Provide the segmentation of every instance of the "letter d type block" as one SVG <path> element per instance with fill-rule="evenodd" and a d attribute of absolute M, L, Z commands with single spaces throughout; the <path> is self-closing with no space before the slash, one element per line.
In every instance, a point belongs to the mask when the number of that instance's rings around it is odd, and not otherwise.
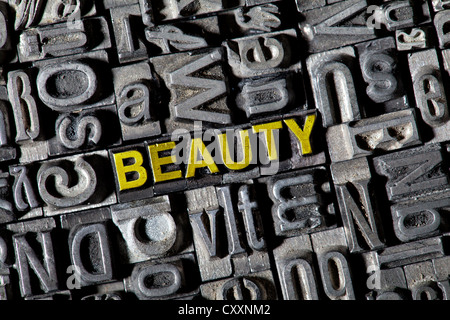
<path fill-rule="evenodd" d="M 414 109 L 407 109 L 378 116 L 335 126 L 328 128 L 326 136 L 331 159 L 334 163 L 370 155 L 375 152 L 396 150 L 407 147 L 416 145 L 421 143 L 418 130 L 416 124 Z"/>

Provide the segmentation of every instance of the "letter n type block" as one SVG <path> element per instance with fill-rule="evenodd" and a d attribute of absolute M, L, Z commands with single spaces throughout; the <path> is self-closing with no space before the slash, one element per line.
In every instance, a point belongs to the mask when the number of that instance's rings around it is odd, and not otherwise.
<path fill-rule="evenodd" d="M 22 297 L 25 297 L 41 293 L 46 293 L 57 290 L 59 286 L 57 277 L 54 253 L 51 231 L 56 227 L 55 221 L 51 218 L 42 219 L 8 225 L 7 229 L 13 232 L 13 242 L 16 259 L 15 267 L 19 275 L 19 284 Z M 37 278 L 37 282 L 32 281 L 31 272 Z"/>
<path fill-rule="evenodd" d="M 432 144 L 424 146 L 374 158 L 375 169 L 378 174 L 387 177 L 386 190 L 388 198 L 391 202 L 391 210 L 396 237 L 403 241 L 409 241 L 433 235 L 443 230 L 445 217 L 449 214 L 445 214 L 450 204 L 448 196 L 450 192 L 450 187 L 448 173 L 448 166 L 445 162 L 445 157 L 439 144 Z"/>
<path fill-rule="evenodd" d="M 144 144 L 137 144 L 130 146 L 109 150 L 111 164 L 114 171 L 116 190 L 119 202 L 128 202 L 153 197 L 152 175 L 150 171 L 149 171 L 151 167 L 149 162 L 148 153 Z"/>
<path fill-rule="evenodd" d="M 371 174 L 368 162 L 366 158 L 361 158 L 354 160 L 332 164 L 331 169 L 339 206 L 346 236 L 350 252 L 360 252 L 364 250 L 375 250 L 384 247 L 380 218 L 379 213 L 373 206 L 371 199 L 374 199 L 371 190 Z"/>
<path fill-rule="evenodd" d="M 286 174 L 278 175 L 270 178 L 260 179 L 259 181 L 267 184 L 267 188 L 269 196 L 273 203 L 272 208 L 272 216 L 276 235 L 291 237 L 324 229 L 334 224 L 334 206 L 330 194 L 330 188 L 327 171 L 324 167 L 316 167 L 318 168 L 304 170 Z"/>

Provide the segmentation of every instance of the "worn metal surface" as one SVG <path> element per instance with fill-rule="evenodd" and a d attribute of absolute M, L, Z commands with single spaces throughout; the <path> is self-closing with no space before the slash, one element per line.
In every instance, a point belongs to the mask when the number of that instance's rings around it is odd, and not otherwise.
<path fill-rule="evenodd" d="M 0 0 L 0 300 L 450 300 L 450 179 L 450 118 L 448 109 L 450 74 L 450 0 L 97 0 Z"/>

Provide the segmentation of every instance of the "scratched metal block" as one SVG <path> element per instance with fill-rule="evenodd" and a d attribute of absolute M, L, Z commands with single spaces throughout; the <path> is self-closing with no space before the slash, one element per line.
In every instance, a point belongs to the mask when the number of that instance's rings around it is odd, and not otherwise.
<path fill-rule="evenodd" d="M 380 213 L 375 206 L 376 204 L 373 189 L 372 177 L 367 158 L 361 158 L 359 159 L 331 164 L 331 171 L 344 227 L 350 252 L 354 253 L 369 249 L 370 250 L 376 250 L 385 247 L 383 231 L 381 225 L 381 217 Z"/>
<path fill-rule="evenodd" d="M 405 272 L 408 288 L 411 292 L 413 300 L 440 300 L 441 293 L 437 281 L 436 274 L 435 276 L 433 265 L 431 261 L 427 261 L 418 263 L 405 266 L 403 268 Z"/>
<path fill-rule="evenodd" d="M 22 63 L 62 56 L 64 56 L 111 48 L 111 43 L 109 31 L 106 19 L 102 17 L 91 18 L 69 22 L 61 23 L 49 26 L 26 29 L 20 34 L 20 38 L 18 46 L 18 53 L 19 59 Z"/>
<path fill-rule="evenodd" d="M 198 272 L 198 267 L 196 264 L 194 255 L 191 253 L 180 255 L 176 255 L 169 258 L 147 261 L 134 265 L 131 275 L 123 280 L 124 286 L 126 292 L 134 293 L 140 300 L 155 300 L 178 299 L 187 298 L 198 293 L 199 291 L 200 278 Z M 151 279 L 151 281 L 146 280 Z"/>
<path fill-rule="evenodd" d="M 327 230 L 311 234 L 311 243 L 318 260 L 320 274 L 325 295 L 331 300 L 356 300 L 353 284 L 354 280 L 348 258 L 348 249 L 344 228 L 334 228 L 336 229 Z M 334 279 L 339 279 L 339 283 L 337 286 Z"/>
<path fill-rule="evenodd" d="M 34 0 L 19 2 L 12 0 L 8 0 L 9 4 L 15 13 L 14 30 L 20 30 L 27 29 L 34 26 L 52 24 L 65 21 L 72 23 L 77 20 L 97 14 L 95 3 L 92 1 L 79 1 L 75 2 L 57 1 L 46 1 Z"/>
<path fill-rule="evenodd" d="M 403 73 L 397 55 L 396 44 L 393 37 L 388 37 L 374 40 L 356 45 L 359 57 L 361 71 L 363 78 L 367 85 L 366 92 L 368 98 L 376 104 L 371 108 L 366 106 L 366 116 L 373 116 L 388 112 L 401 110 L 409 107 L 409 102 L 404 87 L 402 76 Z M 370 110 L 375 108 L 377 112 Z"/>
<path fill-rule="evenodd" d="M 97 151 L 93 152 L 75 155 L 40 163 L 37 175 L 33 177 L 33 185 L 37 185 L 40 199 L 45 203 L 44 209 L 44 215 L 49 216 L 58 215 L 86 209 L 100 207 L 113 204 L 117 202 L 116 195 L 113 189 L 113 171 L 109 164 L 108 151 Z"/>
<path fill-rule="evenodd" d="M 265 75 L 275 74 L 280 72 L 295 71 L 301 70 L 301 63 L 299 59 L 299 51 L 296 31 L 292 29 L 287 30 L 250 36 L 229 40 L 223 43 L 227 51 L 227 55 L 228 63 L 234 75 L 239 78 L 257 77 Z"/>
<path fill-rule="evenodd" d="M 450 204 L 448 197 L 450 190 L 447 165 L 444 160 L 445 155 L 440 145 L 433 144 L 422 147 L 407 150 L 378 157 L 374 159 L 375 169 L 378 174 L 387 177 L 386 188 L 388 199 L 395 203 L 391 208 L 395 234 L 402 242 L 435 235 L 446 228 L 446 213 Z"/>
<path fill-rule="evenodd" d="M 240 7 L 223 13 L 218 16 L 220 25 L 221 33 L 224 38 L 234 38 L 259 33 L 271 32 L 288 29 L 291 23 L 290 19 L 283 19 L 283 17 L 286 13 L 282 2 L 274 3 L 261 4 L 257 6 L 247 7 Z"/>
<path fill-rule="evenodd" d="M 318 231 L 329 228 L 335 225 L 334 206 L 333 197 L 331 193 L 328 175 L 326 168 L 321 166 L 311 169 L 307 169 L 290 173 L 281 174 L 259 180 L 267 185 L 268 194 L 272 202 L 271 212 L 276 235 L 281 236 L 290 237 Z"/>
<path fill-rule="evenodd" d="M 155 80 L 152 74 L 148 63 L 143 62 L 112 69 L 114 83 L 114 87 L 117 104 L 117 112 L 120 124 L 123 139 L 126 141 L 156 136 L 161 134 L 161 126 L 156 113 L 157 95 L 153 93 L 155 86 Z"/>
<path fill-rule="evenodd" d="M 49 137 L 48 142 L 48 154 L 51 156 L 61 155 L 90 151 L 103 148 L 120 145 L 122 141 L 120 136 L 119 123 L 115 105 L 98 108 L 92 108 L 74 113 L 59 113 L 54 124 L 54 130 L 55 136 Z"/>
<path fill-rule="evenodd" d="M 448 48 L 450 44 L 450 39 L 447 28 L 448 24 L 450 20 L 450 10 L 445 10 L 437 13 L 434 18 L 434 26 L 436 30 L 439 43 L 439 46 L 441 49 Z"/>
<path fill-rule="evenodd" d="M 61 229 L 69 231 L 67 237 L 70 260 L 81 287 L 113 280 L 114 276 L 112 249 L 111 238 L 109 234 L 111 229 L 107 227 L 111 221 L 111 214 L 109 208 L 101 208 L 97 209 L 68 214 L 60 216 Z"/>
<path fill-rule="evenodd" d="M 198 15 L 216 13 L 234 7 L 245 5 L 245 0 L 239 0 L 228 3 L 227 1 L 219 0 L 188 0 L 184 1 L 170 0 L 153 0 L 152 2 L 155 18 L 158 22 L 161 21 L 171 20 L 196 17 Z"/>
<path fill-rule="evenodd" d="M 174 209 L 168 196 L 164 196 L 140 201 L 130 202 L 111 206 L 112 219 L 114 223 L 121 232 L 117 237 L 120 244 L 119 249 L 121 253 L 122 260 L 127 263 L 136 263 L 151 259 L 159 258 L 194 251 L 191 238 L 190 225 L 186 213 L 178 212 Z"/>
<path fill-rule="evenodd" d="M 144 60 L 147 58 L 147 49 L 145 45 L 145 38 L 143 25 L 141 17 L 141 13 L 139 3 L 130 5 L 110 8 L 111 20 L 114 34 L 116 51 L 120 63 L 126 63 L 135 61 Z"/>
<path fill-rule="evenodd" d="M 394 31 L 398 29 L 411 27 L 417 24 L 422 24 L 431 22 L 430 12 L 427 0 L 403 0 L 399 1 L 392 1 L 380 6 L 373 11 L 372 21 L 377 26 L 383 25 L 388 31 Z"/>
<path fill-rule="evenodd" d="M 0 2 L 0 7 L 0 61 L 2 65 L 0 68 L 0 84 L 5 84 L 5 77 L 3 73 L 3 65 L 4 65 L 10 62 L 15 62 L 16 58 L 15 50 L 13 51 L 12 39 L 11 35 L 13 34 L 11 22 L 12 16 L 9 12 L 8 4 L 4 2 Z"/>
<path fill-rule="evenodd" d="M 386 190 L 389 200 L 395 201 L 399 201 L 407 199 L 416 200 L 420 197 L 430 195 L 437 195 L 439 198 L 439 192 L 444 192 L 450 189 L 449 179 L 447 171 L 448 165 L 445 160 L 445 152 L 439 144 L 431 144 L 425 146 L 406 150 L 381 156 L 374 158 L 375 171 L 379 174 L 387 177 Z"/>
<path fill-rule="evenodd" d="M 450 9 L 450 1 L 446 0 L 431 0 L 432 5 L 435 12 L 441 11 L 443 10 Z"/>
<path fill-rule="evenodd" d="M 295 73 L 293 74 L 288 73 L 284 74 L 279 74 L 275 76 L 271 76 L 253 79 L 253 78 L 246 79 L 237 84 L 240 90 L 236 98 L 237 107 L 242 110 L 247 118 L 252 119 L 277 113 L 286 113 L 293 108 L 302 108 L 306 109 L 306 105 L 305 96 L 301 89 L 303 86 L 302 79 L 300 81 L 301 73 Z"/>
<path fill-rule="evenodd" d="M 56 291 L 54 292 L 37 295 L 29 296 L 25 297 L 24 300 L 37 301 L 54 301 L 52 300 L 59 301 L 67 301 L 72 300 L 71 292 L 68 290 L 59 290 L 61 291 Z"/>
<path fill-rule="evenodd" d="M 162 80 L 161 87 L 170 90 L 169 107 L 170 117 L 165 123 L 168 133 L 172 132 L 177 129 L 182 129 L 193 130 L 194 121 L 203 121 L 203 126 L 223 126 L 232 124 L 231 111 L 227 103 L 227 95 L 229 91 L 227 81 L 227 77 L 223 69 L 224 54 L 221 49 L 206 49 L 208 50 L 197 51 L 189 53 L 179 53 L 151 58 L 150 61 L 158 77 Z"/>
<path fill-rule="evenodd" d="M 7 300 L 12 300 L 13 298 L 12 286 L 15 284 L 11 280 L 10 276 L 14 261 L 13 262 L 14 253 L 11 240 L 6 231 L 2 228 L 0 231 L 0 301 Z"/>
<path fill-rule="evenodd" d="M 72 112 L 84 110 L 90 108 L 106 106 L 111 105 L 115 103 L 114 90 L 111 81 L 106 80 L 112 78 L 108 55 L 106 51 L 101 50 L 82 54 L 73 55 L 68 58 L 62 57 L 34 62 L 33 66 L 39 70 L 36 78 L 38 95 L 43 104 L 52 110 L 59 112 Z"/>
<path fill-rule="evenodd" d="M 345 0 L 301 13 L 301 22 L 299 26 L 302 38 L 306 41 L 308 52 L 320 52 L 337 48 L 369 40 L 376 38 L 375 29 L 368 26 L 367 22 L 370 16 L 368 8 L 369 6 L 368 2 L 364 0 Z M 314 2 L 306 4 L 310 8 Z M 303 10 L 302 6 L 301 0 L 299 9 Z"/>
<path fill-rule="evenodd" d="M 17 151 L 14 144 L 13 139 L 13 115 L 10 110 L 11 110 L 11 106 L 9 102 L 7 87 L 3 86 L 0 86 L 0 162 L 5 161 L 16 159 L 17 155 Z"/>
<path fill-rule="evenodd" d="M 230 186 L 212 187 L 187 191 L 185 192 L 189 215 L 200 272 L 203 281 L 218 279 L 228 277 L 232 275 L 243 275 L 253 272 L 262 271 L 271 268 L 265 242 L 262 221 L 259 211 L 259 206 L 255 199 L 250 185 L 242 185 L 231 188 Z M 192 199 L 201 199 L 200 201 Z"/>
<path fill-rule="evenodd" d="M 314 266 L 313 251 L 311 241 L 309 235 L 304 235 L 296 237 L 283 239 L 283 243 L 273 250 L 275 261 L 282 290 L 284 300 L 319 300 L 319 291 L 317 278 Z"/>
<path fill-rule="evenodd" d="M 270 270 L 264 271 L 227 279 L 201 284 L 200 289 L 202 297 L 207 300 L 243 300 L 247 301 L 252 300 L 277 300 L 277 296 L 273 276 L 271 269 Z"/>
<path fill-rule="evenodd" d="M 182 52 L 194 50 L 209 47 L 215 47 L 220 46 L 221 32 L 219 28 L 219 19 L 216 15 L 211 17 L 205 17 L 192 20 L 175 22 L 170 24 L 158 25 L 151 27 L 145 28 L 145 37 L 147 41 L 148 52 L 149 56 L 156 56 L 164 54 Z"/>
<path fill-rule="evenodd" d="M 58 277 L 55 262 L 55 256 L 54 245 L 52 237 L 52 232 L 56 227 L 55 221 L 51 218 L 41 219 L 7 225 L 7 229 L 13 233 L 12 237 L 16 261 L 14 268 L 18 271 L 20 292 L 22 297 L 26 297 L 38 294 L 47 293 L 58 290 L 61 284 L 58 281 Z M 37 282 L 31 281 L 31 271 L 37 278 Z"/>
<path fill-rule="evenodd" d="M 402 111 L 392 112 L 379 116 L 330 127 L 328 129 L 326 135 L 330 155 L 332 162 L 337 162 L 371 155 L 375 153 L 382 152 L 391 151 L 421 144 L 421 142 L 416 122 L 414 109 L 407 109 Z"/>
<path fill-rule="evenodd" d="M 363 110 L 359 103 L 357 91 L 357 72 L 359 69 L 354 47 L 347 47 L 310 55 L 307 59 L 307 68 L 310 76 L 315 104 L 322 117 L 323 126 L 326 127 L 351 121 L 358 120 L 365 115 Z"/>
<path fill-rule="evenodd" d="M 441 68 L 438 55 L 436 49 L 432 49 L 410 54 L 408 59 L 416 102 L 416 104 L 421 113 L 422 119 L 431 132 L 431 136 L 427 137 L 426 141 L 430 143 L 446 141 L 450 138 L 448 131 L 450 125 L 449 120 L 448 102 L 446 96 Z"/>
<path fill-rule="evenodd" d="M 26 163 L 47 159 L 48 155 L 47 142 L 42 140 L 45 136 L 46 130 L 42 124 L 42 117 L 46 114 L 40 107 L 38 110 L 38 102 L 35 84 L 31 81 L 32 77 L 31 73 L 27 70 L 16 70 L 8 72 L 8 78 L 7 87 L 9 100 L 13 111 L 15 127 L 15 137 L 14 139 L 20 150 L 20 155 L 19 162 Z"/>
<path fill-rule="evenodd" d="M 403 268 L 399 267 L 388 269 L 380 269 L 370 264 L 367 269 L 368 279 L 367 277 L 366 285 L 367 289 L 372 290 L 365 296 L 369 300 L 405 300 L 409 299 L 411 295 L 408 289 L 405 273 Z"/>
<path fill-rule="evenodd" d="M 398 245 L 391 246 L 384 249 L 379 252 L 373 251 L 361 254 L 367 266 L 373 266 L 377 269 L 393 268 L 415 263 L 422 262 L 427 260 L 439 258 L 444 256 L 444 245 L 442 237 L 433 237 L 435 238 L 430 238 Z"/>
<path fill-rule="evenodd" d="M 397 47 L 397 51 L 417 51 L 421 49 L 429 48 L 433 42 L 433 37 L 431 28 L 425 26 L 423 27 L 418 27 L 400 30 L 396 30 L 395 35 Z"/>
<path fill-rule="evenodd" d="M 139 3 L 139 0 L 101 0 L 102 3 L 105 9 L 108 9 L 116 7 L 126 6 L 135 4 Z"/>
<path fill-rule="evenodd" d="M 42 201 L 39 197 L 37 185 L 34 182 L 34 178 L 37 173 L 37 167 L 34 165 L 29 165 L 25 166 L 21 165 L 9 166 L 9 173 L 10 179 L 8 184 L 10 187 L 11 206 L 14 211 L 14 216 L 19 220 L 26 220 L 43 216 L 43 212 L 42 207 L 44 203 Z"/>

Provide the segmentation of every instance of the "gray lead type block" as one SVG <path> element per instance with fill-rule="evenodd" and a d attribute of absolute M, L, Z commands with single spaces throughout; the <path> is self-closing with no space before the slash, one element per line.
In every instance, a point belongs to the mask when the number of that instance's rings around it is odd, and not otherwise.
<path fill-rule="evenodd" d="M 297 41 L 297 35 L 294 29 L 287 30 L 250 36 L 229 40 L 223 43 L 227 51 L 227 56 L 228 62 L 234 75 L 239 78 L 256 77 L 290 71 L 296 71 L 301 70 L 301 63 L 298 59 L 295 44 Z M 269 50 L 270 54 L 265 53 Z"/>
<path fill-rule="evenodd" d="M 277 296 L 272 271 L 270 270 L 254 273 L 239 277 L 231 278 L 203 284 L 200 287 L 202 297 L 208 300 L 276 300 Z"/>
<path fill-rule="evenodd" d="M 327 142 L 332 162 L 338 162 L 371 155 L 375 152 L 391 151 L 416 145 L 421 144 L 415 117 L 415 110 L 410 109 L 394 112 L 375 117 L 369 118 L 340 125 L 329 127 L 326 134 Z"/>
<path fill-rule="evenodd" d="M 262 219 L 259 212 L 259 204 L 254 200 L 251 185 L 241 185 L 237 191 L 237 197 L 230 186 L 211 187 L 193 190 L 185 192 L 188 203 L 189 217 L 194 237 L 194 243 L 201 275 L 203 281 L 223 278 L 233 275 L 243 275 L 253 272 L 262 271 L 271 268 L 262 227 Z M 201 199 L 198 204 L 191 199 Z"/>
<path fill-rule="evenodd" d="M 314 232 L 331 227 L 334 223 L 333 219 L 334 209 L 334 205 L 330 197 L 330 185 L 325 167 L 320 166 L 312 169 L 308 169 L 286 174 L 280 174 L 269 178 L 261 179 L 259 181 L 266 183 L 269 196 L 273 203 L 271 210 L 274 227 L 277 236 L 291 237 L 306 233 Z"/>
<path fill-rule="evenodd" d="M 19 59 L 22 63 L 55 57 L 72 55 L 86 52 L 111 48 L 111 43 L 108 25 L 106 19 L 102 17 L 97 18 L 91 18 L 42 27 L 27 29 L 21 33 L 18 48 Z"/>
<path fill-rule="evenodd" d="M 380 252 L 374 251 L 363 253 L 362 256 L 367 266 L 374 266 L 378 269 L 393 268 L 437 258 L 445 256 L 442 237 L 435 237 L 389 247 L 382 250 Z"/>
<path fill-rule="evenodd" d="M 106 51 L 101 50 L 97 51 L 74 55 L 67 58 L 63 57 L 33 62 L 33 65 L 38 68 L 37 83 L 37 89 L 40 100 L 49 108 L 58 112 L 75 112 L 89 108 L 100 107 L 115 104 L 115 99 L 112 85 L 107 80 L 111 74 L 108 55 Z"/>
<path fill-rule="evenodd" d="M 62 216 L 60 218 L 62 228 L 69 230 L 68 241 L 69 253 L 72 266 L 80 286 L 87 286 L 102 282 L 111 281 L 113 278 L 113 268 L 110 238 L 107 225 L 111 218 L 111 214 L 108 208 L 102 208 L 98 209 L 74 213 Z M 88 244 L 86 247 L 82 244 Z"/>
<path fill-rule="evenodd" d="M 283 240 L 282 244 L 273 250 L 276 265 L 281 285 L 283 297 L 286 300 L 318 300 L 318 284 L 314 269 L 313 261 L 313 251 L 311 241 L 309 235 L 304 235 L 296 237 L 288 238 Z"/>
<path fill-rule="evenodd" d="M 402 71 L 398 61 L 395 38 L 391 37 L 387 37 L 356 45 L 358 52 L 362 75 L 367 84 L 366 93 L 369 98 L 375 103 L 384 105 L 384 111 L 390 112 L 408 108 L 409 106 L 401 75 Z M 370 110 L 366 110 L 367 114 L 370 114 Z"/>
<path fill-rule="evenodd" d="M 438 55 L 436 49 L 430 49 L 424 51 L 413 53 L 408 56 L 408 59 L 415 96 L 416 104 L 421 113 L 422 119 L 432 132 L 432 136 L 426 141 L 432 143 L 445 141 L 450 138 L 449 131 L 450 126 L 448 104 Z M 446 54 L 443 50 L 444 64 L 444 68 L 446 65 Z"/>
<path fill-rule="evenodd" d="M 126 141 L 156 136 L 161 134 L 161 125 L 155 113 L 156 98 L 153 93 L 155 84 L 155 80 L 151 72 L 150 65 L 146 62 L 142 62 L 113 69 L 114 88 L 117 102 L 117 111 L 123 138 Z"/>
<path fill-rule="evenodd" d="M 335 3 L 304 12 L 302 12 L 303 19 L 299 26 L 302 36 L 307 43 L 307 50 L 312 53 L 325 51 L 373 39 L 376 37 L 375 30 L 367 25 L 367 20 L 370 15 L 369 5 L 366 0 L 348 0 Z M 297 1 L 300 5 L 299 9 L 302 10 L 302 0 Z"/>
<path fill-rule="evenodd" d="M 193 251 L 191 233 L 187 231 L 190 226 L 186 215 L 172 210 L 171 203 L 168 196 L 164 196 L 146 200 L 131 202 L 111 206 L 112 218 L 115 225 L 119 228 L 121 237 L 120 237 L 122 244 L 121 248 L 123 259 L 126 263 L 134 263 L 156 258 L 166 257 L 171 255 Z"/>
<path fill-rule="evenodd" d="M 178 129 L 183 129 L 192 130 L 194 127 L 194 121 L 203 121 L 203 125 L 212 126 L 232 125 L 231 112 L 227 103 L 227 95 L 229 91 L 227 83 L 227 77 L 223 69 L 224 54 L 222 49 L 217 48 L 203 50 L 184 53 L 178 53 L 159 57 L 155 57 L 150 60 L 156 73 L 164 82 L 160 84 L 170 90 L 170 99 L 169 103 L 170 117 L 166 122 L 167 131 L 170 133 Z"/>
<path fill-rule="evenodd" d="M 336 229 L 327 230 L 311 234 L 311 239 L 313 250 L 317 256 L 322 283 L 324 291 L 327 297 L 332 300 L 355 300 L 355 292 L 354 292 L 350 265 L 347 259 L 348 253 L 348 249 L 344 229 L 342 228 L 334 228 Z M 339 286 L 334 283 L 335 279 L 339 279 Z"/>
<path fill-rule="evenodd" d="M 181 299 L 194 295 L 198 293 L 200 280 L 195 265 L 195 256 L 191 253 L 178 255 L 169 258 L 147 261 L 134 265 L 131 275 L 123 280 L 125 291 L 133 293 L 141 300 L 152 300 Z M 151 278 L 153 281 L 146 281 Z"/>
<path fill-rule="evenodd" d="M 52 240 L 51 231 L 55 229 L 56 225 L 55 221 L 51 218 L 46 218 L 37 220 L 7 225 L 7 229 L 13 232 L 13 242 L 16 261 L 14 268 L 18 271 L 21 296 L 26 297 L 42 293 L 47 293 L 58 290 L 59 286 L 56 270 L 54 250 Z M 39 293 L 39 288 L 36 288 L 36 283 L 30 280 L 30 273 L 31 269 L 37 278 L 42 289 Z M 40 245 L 31 244 L 29 241 L 32 234 Z M 36 253 L 41 251 L 41 255 Z"/>
<path fill-rule="evenodd" d="M 374 250 L 379 249 L 385 246 L 383 236 L 380 213 L 374 207 L 373 194 L 371 191 L 372 186 L 370 184 L 372 176 L 370 171 L 369 164 L 366 158 L 361 158 L 354 160 L 331 164 L 331 171 L 339 205 L 350 252 L 360 252 L 366 249 Z M 357 239 L 364 239 L 364 241 Z"/>
<path fill-rule="evenodd" d="M 360 119 L 364 114 L 362 109 L 359 105 L 355 82 L 358 62 L 356 58 L 356 53 L 354 47 L 346 47 L 338 49 L 311 55 L 307 59 L 307 67 L 311 80 L 315 104 L 322 116 L 323 127 L 327 127 Z"/>

